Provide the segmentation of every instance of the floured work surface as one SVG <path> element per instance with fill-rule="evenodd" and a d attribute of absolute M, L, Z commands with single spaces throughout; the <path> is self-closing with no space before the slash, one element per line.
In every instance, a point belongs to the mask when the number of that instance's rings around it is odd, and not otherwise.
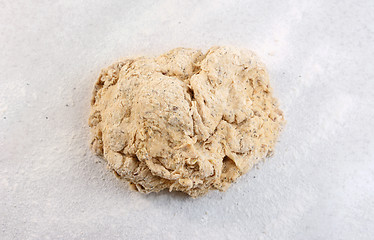
<path fill-rule="evenodd" d="M 92 149 L 107 160 L 108 164 L 120 178 L 127 179 L 134 188 L 142 192 L 155 192 L 165 189 L 185 192 L 193 197 L 201 195 L 212 189 L 225 190 L 241 175 L 245 173 L 261 160 L 271 154 L 284 121 L 283 114 L 272 94 L 267 73 L 264 66 L 251 51 L 229 47 L 213 47 L 205 54 L 198 50 L 178 48 L 156 58 L 143 57 L 118 61 L 102 71 L 96 84 L 92 101 L 92 109 L 89 121 L 93 136 L 92 141 Z"/>

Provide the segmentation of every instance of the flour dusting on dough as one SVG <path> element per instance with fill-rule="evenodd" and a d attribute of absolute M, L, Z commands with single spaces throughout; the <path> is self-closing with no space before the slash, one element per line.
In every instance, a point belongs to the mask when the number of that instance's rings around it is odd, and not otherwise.
<path fill-rule="evenodd" d="M 261 160 L 271 154 L 284 121 L 283 114 L 272 94 L 267 73 L 265 67 L 251 51 L 229 47 L 213 47 L 205 54 L 198 50 L 182 48 L 174 49 L 156 58 L 143 57 L 118 61 L 102 71 L 95 86 L 89 123 L 93 135 L 91 144 L 93 151 L 104 158 L 119 177 L 127 180 L 137 190 L 143 192 L 157 192 L 164 189 L 184 192 L 193 197 L 199 196 L 212 189 L 225 190 L 241 175 L 245 173 Z"/>

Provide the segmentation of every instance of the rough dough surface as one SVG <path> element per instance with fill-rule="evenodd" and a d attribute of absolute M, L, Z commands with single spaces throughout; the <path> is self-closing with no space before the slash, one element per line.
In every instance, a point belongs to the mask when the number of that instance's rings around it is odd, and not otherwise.
<path fill-rule="evenodd" d="M 143 57 L 123 60 L 117 62 L 102 71 L 95 86 L 89 123 L 92 133 L 91 147 L 95 153 L 105 158 L 108 164 L 120 178 L 125 179 L 137 190 L 143 192 L 157 192 L 164 189 L 184 192 L 193 197 L 201 195 L 212 189 L 225 190 L 241 175 L 245 173 L 261 160 L 271 154 L 284 121 L 283 114 L 273 96 L 265 67 L 251 51 L 229 47 L 213 47 L 205 54 L 198 50 L 182 48 L 174 49 L 156 58 Z"/>

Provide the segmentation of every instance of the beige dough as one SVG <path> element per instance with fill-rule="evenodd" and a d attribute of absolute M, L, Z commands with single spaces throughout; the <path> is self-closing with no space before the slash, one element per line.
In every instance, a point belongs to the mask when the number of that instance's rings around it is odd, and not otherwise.
<path fill-rule="evenodd" d="M 89 121 L 93 137 L 91 144 L 95 153 L 105 158 L 109 165 L 120 178 L 125 179 L 137 190 L 143 192 L 157 192 L 164 189 L 184 192 L 193 197 L 199 196 L 212 189 L 225 190 L 241 175 L 245 173 L 261 160 L 271 154 L 284 121 L 283 114 L 272 94 L 266 70 L 264 66 L 251 51 L 229 47 L 213 47 L 205 54 L 198 50 L 182 48 L 174 49 L 156 58 L 143 57 L 123 60 L 117 62 L 102 71 L 95 86 L 92 102 L 92 109 Z"/>

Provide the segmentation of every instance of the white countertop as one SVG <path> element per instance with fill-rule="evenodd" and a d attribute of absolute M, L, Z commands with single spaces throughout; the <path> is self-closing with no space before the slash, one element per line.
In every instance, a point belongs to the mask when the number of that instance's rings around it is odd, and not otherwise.
<path fill-rule="evenodd" d="M 262 239 L 373 239 L 374 231 L 374 1 L 363 1 L 171 1 L 20 1 L 0 1 L 0 239 Z M 121 57 L 140 55 L 156 55 L 178 46 L 206 49 L 213 45 L 231 45 L 248 48 L 256 52 L 267 65 L 271 82 L 288 122 L 275 151 L 275 156 L 240 178 L 226 193 L 214 192 L 195 200 L 180 194 L 163 193 L 144 195 L 129 190 L 126 183 L 120 182 L 89 149 L 89 130 L 87 124 L 91 91 L 101 68 Z"/>

